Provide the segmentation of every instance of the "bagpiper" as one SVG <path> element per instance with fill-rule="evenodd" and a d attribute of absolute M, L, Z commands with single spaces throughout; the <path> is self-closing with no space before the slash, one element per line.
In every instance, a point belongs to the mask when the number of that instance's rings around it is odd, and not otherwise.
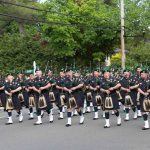
<path fill-rule="evenodd" d="M 140 98 L 139 99 L 142 113 L 144 121 L 144 128 L 143 126 L 142 130 L 146 130 L 149 129 L 148 114 L 149 111 L 150 113 L 150 96 L 149 98 L 150 94 L 150 82 L 148 78 L 148 74 L 146 70 L 143 67 L 143 69 L 140 74 L 141 74 L 141 77 L 139 81 L 139 86 L 138 90 L 140 94 Z"/>
<path fill-rule="evenodd" d="M 67 103 L 67 122 L 66 127 L 72 126 L 71 125 L 71 119 L 72 115 L 71 114 L 74 108 L 75 109 L 76 109 L 80 117 L 80 121 L 79 124 L 83 124 L 84 122 L 84 118 L 82 110 L 84 102 L 84 94 L 82 90 L 83 86 L 83 81 L 81 80 L 77 77 L 73 77 L 73 71 L 69 69 L 68 71 L 67 69 L 67 77 L 65 81 L 64 91 L 66 91 Z"/>
<path fill-rule="evenodd" d="M 110 126 L 109 115 L 109 111 L 112 110 L 114 111 L 116 116 L 117 116 L 117 126 L 121 126 L 121 118 L 119 112 L 119 103 L 117 97 L 117 92 L 116 92 L 120 87 L 121 86 L 120 83 L 118 83 L 116 79 L 111 77 L 110 71 L 109 69 L 105 69 L 103 72 L 104 74 L 104 78 L 101 84 L 100 89 L 102 93 L 103 91 L 103 104 L 104 102 L 103 107 L 105 108 L 103 108 L 105 112 L 105 117 L 106 125 L 105 123 L 104 128 L 109 128 Z"/>
<path fill-rule="evenodd" d="M 28 80 L 27 81 L 26 90 L 28 93 L 28 102 L 27 102 L 29 110 L 29 115 L 30 113 L 29 120 L 35 119 L 34 118 L 33 108 L 35 107 L 35 91 L 33 89 L 35 76 L 32 74 L 30 74 Z"/>
<path fill-rule="evenodd" d="M 8 122 L 5 124 L 8 125 L 13 124 L 12 117 L 12 111 L 15 110 L 16 110 L 17 114 L 18 112 L 19 118 L 19 122 L 20 124 L 23 120 L 23 116 L 21 111 L 22 109 L 21 101 L 19 99 L 19 93 L 22 89 L 20 84 L 10 73 L 7 77 L 7 82 L 5 84 L 5 92 L 7 96 L 6 107 L 6 109 L 8 113 Z"/>
<path fill-rule="evenodd" d="M 53 121 L 53 114 L 51 112 L 52 106 L 49 95 L 49 88 L 51 87 L 51 83 L 50 83 L 49 79 L 44 76 L 43 75 L 41 70 L 39 69 L 37 69 L 36 72 L 36 77 L 34 81 L 34 86 L 29 88 L 32 89 L 35 91 L 36 110 L 37 112 L 37 119 L 38 119 L 36 123 L 33 124 L 36 125 L 41 125 L 42 123 L 41 114 L 41 110 L 46 110 L 47 114 L 48 112 L 49 118 L 49 122 L 52 123 Z"/>
<path fill-rule="evenodd" d="M 120 81 L 121 87 L 121 91 L 120 91 L 122 99 L 123 99 L 125 106 L 125 110 L 126 114 L 125 121 L 129 121 L 129 111 L 131 107 L 134 113 L 134 115 L 133 119 L 137 119 L 137 110 L 136 112 L 137 104 L 137 98 L 138 84 L 138 80 L 137 80 L 133 77 L 131 77 L 131 74 L 129 69 L 125 69 L 123 72 L 123 77 Z"/>

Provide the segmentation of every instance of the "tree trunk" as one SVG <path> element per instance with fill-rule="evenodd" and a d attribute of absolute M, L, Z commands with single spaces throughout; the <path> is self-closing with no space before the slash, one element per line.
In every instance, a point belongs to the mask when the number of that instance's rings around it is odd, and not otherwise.
<path fill-rule="evenodd" d="M 24 34 L 24 24 L 22 22 L 18 22 L 19 26 L 19 32 L 22 34 Z"/>

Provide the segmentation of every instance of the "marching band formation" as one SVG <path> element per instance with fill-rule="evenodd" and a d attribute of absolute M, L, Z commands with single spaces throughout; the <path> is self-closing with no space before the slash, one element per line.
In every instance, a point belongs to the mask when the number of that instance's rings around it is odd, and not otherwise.
<path fill-rule="evenodd" d="M 105 68 L 102 70 L 96 69 L 91 72 L 87 69 L 84 74 L 80 71 L 77 70 L 73 71 L 70 69 L 65 70 L 61 70 L 58 76 L 54 75 L 50 69 L 45 76 L 40 69 L 37 69 L 35 75 L 31 74 L 28 77 L 22 74 L 18 74 L 17 78 L 9 74 L 5 77 L 1 77 L 0 82 L 0 106 L 4 107 L 4 111 L 8 113 L 8 120 L 6 124 L 7 125 L 13 124 L 12 115 L 12 111 L 16 111 L 18 114 L 20 123 L 23 122 L 23 115 L 22 108 L 25 107 L 29 110 L 30 113 L 29 120 L 34 119 L 34 114 L 33 109 L 36 108 L 37 121 L 33 125 L 41 125 L 43 113 L 46 112 L 49 116 L 49 122 L 53 123 L 54 119 L 53 114 L 53 108 L 54 104 L 58 107 L 59 111 L 58 119 L 60 120 L 64 118 L 64 108 L 67 108 L 67 120 L 66 127 L 71 126 L 73 113 L 80 116 L 79 120 L 79 124 L 83 124 L 85 118 L 84 113 L 91 113 L 91 104 L 94 112 L 93 120 L 97 120 L 99 117 L 98 111 L 102 111 L 102 115 L 105 119 L 106 125 L 105 123 L 104 128 L 110 128 L 110 122 L 109 117 L 110 113 L 116 114 L 117 126 L 121 126 L 121 117 L 119 112 L 120 106 L 123 106 L 125 112 L 125 116 L 124 121 L 129 121 L 131 116 L 130 115 L 130 111 L 134 112 L 133 120 L 139 117 L 143 117 L 144 121 L 144 127 L 141 129 L 145 130 L 149 129 L 148 114 L 150 111 L 150 89 L 149 70 L 137 66 L 134 72 L 129 71 L 131 70 L 126 69 L 122 71 L 116 70 L 112 70 Z"/>

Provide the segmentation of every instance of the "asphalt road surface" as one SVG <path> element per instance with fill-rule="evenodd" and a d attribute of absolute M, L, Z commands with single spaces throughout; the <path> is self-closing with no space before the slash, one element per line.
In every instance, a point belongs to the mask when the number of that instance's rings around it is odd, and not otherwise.
<path fill-rule="evenodd" d="M 65 125 L 67 121 L 66 114 L 65 112 L 63 120 L 58 120 L 58 114 L 56 110 L 54 110 L 54 123 L 50 124 L 48 121 L 48 117 L 46 113 L 43 118 L 43 124 L 39 126 L 34 126 L 33 124 L 36 120 L 36 114 L 34 120 L 28 120 L 27 110 L 23 110 L 24 118 L 23 123 L 18 123 L 18 119 L 15 112 L 13 114 L 13 120 L 14 124 L 12 125 L 6 126 L 5 123 L 7 120 L 5 116 L 8 116 L 0 109 L 0 150 L 60 150 L 118 150 L 150 150 L 150 130 L 142 131 L 141 129 L 144 123 L 142 118 L 135 120 L 130 119 L 130 121 L 126 122 L 122 121 L 122 126 L 116 126 L 116 117 L 111 115 L 110 116 L 111 127 L 108 129 L 104 129 L 105 120 L 101 117 L 97 120 L 92 120 L 94 113 L 85 114 L 85 122 L 83 125 L 79 125 L 79 116 L 72 117 L 72 126 L 67 128 Z M 120 110 L 123 121 L 125 115 L 122 110 Z M 103 113 L 100 109 L 99 116 Z M 130 114 L 133 116 L 133 113 Z"/>

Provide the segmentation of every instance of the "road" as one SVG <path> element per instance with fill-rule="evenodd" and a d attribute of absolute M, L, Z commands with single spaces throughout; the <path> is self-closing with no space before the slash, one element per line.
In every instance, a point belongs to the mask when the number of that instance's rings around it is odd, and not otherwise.
<path fill-rule="evenodd" d="M 0 114 L 0 150 L 9 150 L 7 149 L 16 150 L 58 150 L 82 150 L 80 149 L 87 150 L 150 150 L 150 130 L 142 131 L 141 129 L 143 125 L 143 121 L 142 117 L 137 120 L 131 120 L 127 122 L 122 121 L 122 125 L 121 127 L 116 126 L 116 117 L 111 115 L 110 117 L 111 127 L 112 128 L 106 129 L 103 128 L 105 121 L 101 116 L 99 120 L 92 120 L 94 113 L 85 114 L 85 122 L 83 125 L 79 125 L 79 116 L 73 117 L 72 122 L 72 126 L 67 128 L 65 125 L 67 120 L 65 112 L 64 116 L 64 120 L 57 120 L 58 114 L 54 109 L 54 123 L 50 124 L 48 121 L 48 117 L 46 113 L 43 118 L 43 124 L 39 126 L 34 126 L 33 124 L 36 120 L 36 115 L 34 120 L 28 120 L 27 110 L 23 110 L 24 118 L 23 123 L 18 123 L 18 119 L 15 112 L 13 114 L 13 118 L 14 124 L 12 125 L 6 126 L 5 123 L 8 120 L 3 116 L 7 116 L 1 109 Z M 125 115 L 121 109 L 122 120 Z M 102 111 L 99 111 L 99 117 L 102 113 Z M 130 114 L 133 116 L 133 113 Z"/>

